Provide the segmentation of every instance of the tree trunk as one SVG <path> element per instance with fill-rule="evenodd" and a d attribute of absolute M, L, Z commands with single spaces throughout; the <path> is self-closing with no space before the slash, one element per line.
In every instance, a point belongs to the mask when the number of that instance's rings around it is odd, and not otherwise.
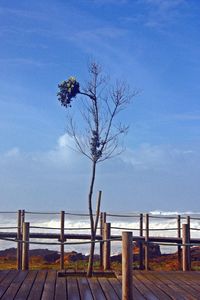
<path fill-rule="evenodd" d="M 91 234 L 91 240 L 90 253 L 88 265 L 87 276 L 90 277 L 92 276 L 93 266 L 93 261 L 95 245 L 95 238 L 96 234 L 95 232 L 93 215 L 92 202 L 93 191 L 95 179 L 96 171 L 96 161 L 93 161 L 92 170 L 92 176 L 90 184 L 88 199 L 88 204 L 90 220 Z"/>

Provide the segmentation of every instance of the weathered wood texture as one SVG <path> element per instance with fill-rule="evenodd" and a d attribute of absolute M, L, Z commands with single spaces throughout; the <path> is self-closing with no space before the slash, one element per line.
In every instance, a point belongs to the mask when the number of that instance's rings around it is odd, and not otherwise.
<path fill-rule="evenodd" d="M 132 232 L 123 232 L 122 235 L 122 299 L 125 300 L 133 300 L 132 293 L 132 276 L 133 272 L 132 267 L 133 260 L 132 239 Z"/>
<path fill-rule="evenodd" d="M 111 246 L 111 242 L 109 241 L 111 237 L 110 238 L 111 230 L 111 224 L 109 223 L 104 223 L 104 234 L 103 239 L 108 241 L 104 242 L 103 249 L 103 266 L 104 270 L 109 270 L 110 268 L 110 258 Z"/>
<path fill-rule="evenodd" d="M 23 234 L 22 241 L 23 239 L 22 252 L 22 270 L 28 270 L 29 268 L 29 227 L 30 227 L 28 222 L 24 222 L 23 225 Z"/>
<path fill-rule="evenodd" d="M 80 300 L 88 300 L 92 299 L 97 300 L 117 300 L 122 299 L 122 295 L 121 278 L 103 278 L 69 277 L 58 277 L 56 271 L 51 270 L 29 271 L 21 271 L 12 270 L 8 271 L 0 271 L 0 299 L 7 300 L 15 300 L 19 299 L 24 300 L 46 300 L 71 300 L 75 299 Z M 200 272 L 173 272 L 133 271 L 133 299 L 136 300 L 152 299 L 157 300 L 167 300 L 172 299 L 177 300 L 200 299 Z"/>

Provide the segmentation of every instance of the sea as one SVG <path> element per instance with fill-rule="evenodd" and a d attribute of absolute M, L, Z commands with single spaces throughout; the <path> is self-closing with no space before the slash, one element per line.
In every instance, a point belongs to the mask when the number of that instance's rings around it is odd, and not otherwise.
<path fill-rule="evenodd" d="M 150 236 L 171 237 L 177 237 L 177 216 L 181 215 L 181 225 L 187 222 L 187 216 L 190 216 L 190 227 L 191 229 L 190 234 L 191 238 L 200 238 L 200 213 L 194 212 L 153 211 L 148 213 L 149 215 L 149 220 Z M 60 233 L 60 212 L 35 212 L 25 211 L 25 221 L 30 223 L 30 228 L 31 232 L 52 233 Z M 121 235 L 123 231 L 132 231 L 134 236 L 139 236 L 140 220 L 140 213 L 136 212 L 129 213 L 107 212 L 106 220 L 111 223 L 111 235 Z M 79 233 L 77 234 L 85 233 L 90 234 L 90 226 L 89 217 L 87 212 L 65 212 L 65 233 Z M 17 212 L 0 212 L 0 232 L 17 232 Z M 77 251 L 87 255 L 89 251 L 90 244 L 83 240 L 66 240 L 65 252 Z M 31 239 L 30 249 L 42 248 L 60 251 L 60 246 L 58 240 L 46 240 Z M 0 250 L 18 246 L 17 245 L 15 240 L 4 240 L 0 239 Z M 115 255 L 121 253 L 121 241 L 113 241 L 111 244 L 111 255 Z M 172 253 L 177 251 L 177 246 L 167 245 L 169 244 L 164 245 L 160 245 L 161 253 Z M 96 243 L 95 249 L 95 253 L 99 254 L 99 243 Z M 145 212 L 144 215 L 144 229 L 145 227 Z M 97 235 L 101 232 L 97 229 Z"/>

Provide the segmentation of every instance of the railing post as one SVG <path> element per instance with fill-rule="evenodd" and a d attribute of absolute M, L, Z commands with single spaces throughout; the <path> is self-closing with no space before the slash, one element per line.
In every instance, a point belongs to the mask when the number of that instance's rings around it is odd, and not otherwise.
<path fill-rule="evenodd" d="M 140 270 L 144 269 L 143 260 L 143 242 L 141 241 L 139 241 L 139 266 Z M 139 236 L 142 237 L 143 237 L 143 215 L 141 212 L 140 216 L 139 225 L 140 223 Z"/>
<path fill-rule="evenodd" d="M 103 258 L 103 266 L 104 270 L 109 270 L 110 268 L 110 241 L 108 241 L 110 238 L 111 224 L 109 223 L 104 223 L 104 237 L 103 235 L 104 240 L 108 240 L 105 242 L 104 241 L 103 253 L 104 251 Z"/>
<path fill-rule="evenodd" d="M 29 224 L 28 222 L 24 222 L 23 225 L 23 234 L 22 241 L 23 239 L 22 252 L 22 270 L 28 270 L 29 268 Z"/>
<path fill-rule="evenodd" d="M 65 239 L 64 234 L 65 218 L 65 211 L 61 211 L 60 216 L 60 222 L 61 226 L 60 233 L 60 243 L 61 241 L 60 250 L 60 269 L 63 270 L 64 270 L 64 245 Z"/>
<path fill-rule="evenodd" d="M 22 210 L 21 213 L 21 223 L 22 225 L 25 221 L 25 210 Z"/>
<path fill-rule="evenodd" d="M 190 263 L 188 258 L 189 256 L 188 254 L 190 246 L 185 244 L 189 244 L 190 243 L 189 234 L 189 228 L 188 224 L 183 224 L 182 227 L 182 242 L 183 246 L 181 247 L 183 247 L 182 254 L 182 265 L 183 271 L 189 271 L 190 269 Z"/>
<path fill-rule="evenodd" d="M 132 277 L 133 273 L 132 269 L 133 257 L 132 235 L 132 232 L 122 232 L 122 300 L 133 300 L 133 286 Z"/>
<path fill-rule="evenodd" d="M 149 214 L 146 214 L 145 217 L 145 270 L 149 270 L 149 243 L 148 245 L 149 239 Z"/>
<path fill-rule="evenodd" d="M 190 244 L 191 235 L 190 234 L 190 229 L 191 223 L 190 216 L 187 216 L 188 231 L 188 240 Z M 191 270 L 191 258 L 190 247 L 188 247 L 188 258 L 189 270 Z"/>
<path fill-rule="evenodd" d="M 177 217 L 177 237 L 180 238 L 181 238 L 181 217 L 179 214 Z M 181 247 L 182 246 L 178 245 L 178 250 L 177 248 L 178 252 L 178 269 L 181 270 L 182 253 Z"/>
<path fill-rule="evenodd" d="M 106 223 L 106 212 L 101 212 L 100 217 L 100 234 L 102 239 L 103 239 L 104 233 L 104 223 Z M 104 266 L 103 265 L 103 244 L 105 243 L 101 242 L 100 243 L 100 267 Z"/>
<path fill-rule="evenodd" d="M 22 236 L 22 211 L 20 210 L 18 210 L 17 228 L 17 241 L 18 239 L 17 246 L 17 269 L 20 270 L 22 269 L 22 245 L 21 241 L 18 240 L 21 240 Z"/>

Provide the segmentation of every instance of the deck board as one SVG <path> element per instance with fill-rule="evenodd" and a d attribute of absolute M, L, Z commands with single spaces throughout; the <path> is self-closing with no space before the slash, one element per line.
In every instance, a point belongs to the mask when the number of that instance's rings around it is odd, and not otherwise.
<path fill-rule="evenodd" d="M 177 288 L 176 285 L 172 284 L 170 284 L 162 278 L 164 277 L 160 275 L 162 274 L 154 274 L 153 272 L 154 281 L 156 285 L 159 284 L 162 290 L 168 294 L 173 300 L 186 300 L 186 299 L 182 294 L 182 293 L 181 289 Z"/>
<path fill-rule="evenodd" d="M 166 278 L 170 279 L 169 280 L 183 289 L 184 293 L 186 292 L 189 298 L 190 296 L 192 300 L 193 299 L 196 299 L 199 295 L 199 291 L 197 291 L 190 285 L 189 281 L 185 280 L 184 277 L 184 273 L 181 277 L 175 274 L 174 275 L 173 277 L 166 273 L 161 274 Z M 195 298 L 192 298 L 193 297 Z"/>
<path fill-rule="evenodd" d="M 28 273 L 28 271 L 24 272 L 19 272 L 17 276 L 14 279 L 4 294 L 1 299 L 4 300 L 9 300 L 14 299 L 14 298 L 18 291 L 21 285 L 24 281 Z"/>
<path fill-rule="evenodd" d="M 90 288 L 91 289 L 94 300 L 104 300 L 106 299 L 102 289 L 101 286 L 100 286 L 98 281 L 97 278 L 90 278 L 88 281 Z"/>
<path fill-rule="evenodd" d="M 35 281 L 33 286 L 32 287 L 32 288 L 28 297 L 28 300 L 39 300 L 41 299 L 42 291 L 43 293 L 44 284 L 46 279 L 47 273 L 47 271 L 43 270 L 42 270 L 37 273 Z"/>
<path fill-rule="evenodd" d="M 55 292 L 56 280 L 57 276 L 55 271 L 51 270 L 48 271 L 48 272 L 44 286 L 44 290 L 43 291 L 41 300 L 53 300 L 54 298 Z"/>
<path fill-rule="evenodd" d="M 86 300 L 93 300 L 93 298 L 91 290 L 89 285 L 88 282 L 87 278 L 83 277 L 78 277 L 80 278 L 77 278 L 79 288 L 81 299 Z"/>
<path fill-rule="evenodd" d="M 11 270 L 12 271 L 8 272 L 1 282 L 0 285 L 0 298 L 2 298 L 2 297 L 11 284 L 14 279 L 19 273 L 19 271 Z"/>
<path fill-rule="evenodd" d="M 15 297 L 13 298 L 16 300 L 18 300 L 27 299 L 27 298 L 30 293 L 32 287 L 34 283 L 35 278 L 37 274 L 37 271 L 30 271 L 32 272 L 28 272 L 27 277 L 26 275 L 25 279 L 20 287 L 20 288 Z M 27 271 L 22 271 L 25 272 Z"/>
<path fill-rule="evenodd" d="M 117 300 L 121 299 L 122 286 L 121 283 L 121 278 L 105 278 L 100 277 L 96 278 L 77 277 L 73 276 L 62 277 L 58 277 L 56 271 L 52 270 L 28 271 L 21 271 L 11 270 L 9 271 L 0 271 L 0 299 L 3 300 L 83 300 Z M 133 299 L 136 300 L 171 300 L 189 300 L 200 299 L 200 272 L 171 272 L 139 271 L 133 271 Z"/>
<path fill-rule="evenodd" d="M 110 287 L 112 287 L 107 278 L 99 278 L 98 280 L 101 286 L 107 300 L 118 300 L 120 299 L 117 294 L 113 288 Z"/>
<path fill-rule="evenodd" d="M 57 276 L 55 291 L 55 300 L 59 300 L 61 299 L 66 300 L 67 298 L 66 282 L 66 278 L 58 277 Z"/>
<path fill-rule="evenodd" d="M 146 288 L 151 290 L 153 293 L 158 299 L 169 300 L 172 298 L 165 292 L 154 284 L 155 283 L 148 278 L 149 277 L 144 276 L 144 273 L 138 273 L 135 275 L 138 280 L 143 282 L 143 283 L 146 287 Z"/>

